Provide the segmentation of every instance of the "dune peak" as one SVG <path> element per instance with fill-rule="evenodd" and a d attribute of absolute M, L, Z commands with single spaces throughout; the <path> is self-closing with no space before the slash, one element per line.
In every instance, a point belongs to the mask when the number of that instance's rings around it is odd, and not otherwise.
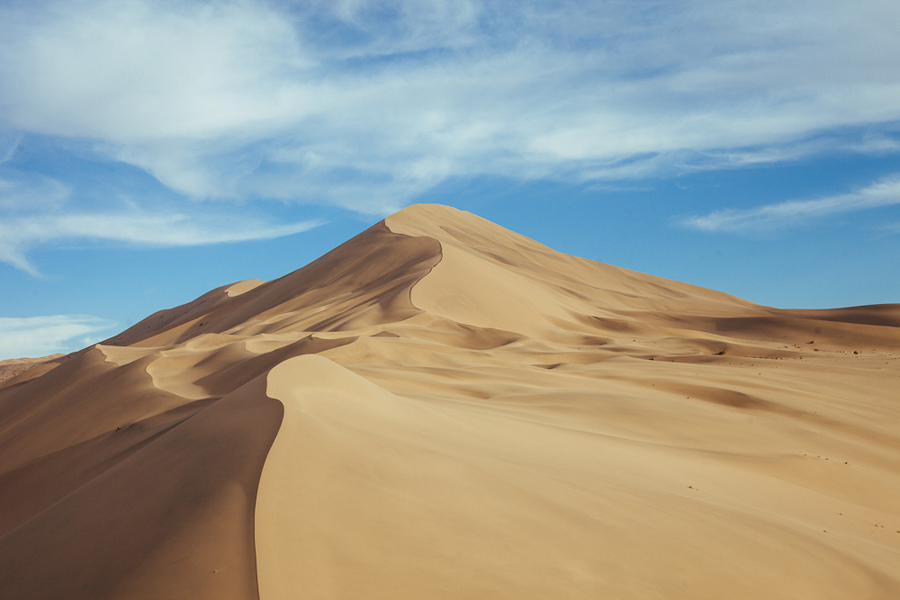
<path fill-rule="evenodd" d="M 466 211 L 424 203 L 404 208 L 311 263 L 272 281 L 249 280 L 223 286 L 182 305 L 160 311 L 101 344 L 64 357 L 0 364 L 16 372 L 0 386 L 0 598 L 124 599 L 190 596 L 198 600 L 277 599 L 303 595 L 339 598 L 797 598 L 900 597 L 900 434 L 896 405 L 900 365 L 900 305 L 818 310 L 778 310 L 711 290 L 564 254 Z"/>

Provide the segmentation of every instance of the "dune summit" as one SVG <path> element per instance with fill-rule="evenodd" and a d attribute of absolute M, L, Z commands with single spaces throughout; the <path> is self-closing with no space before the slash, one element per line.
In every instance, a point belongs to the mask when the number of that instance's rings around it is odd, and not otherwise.
<path fill-rule="evenodd" d="M 99 345 L 16 372 L 0 382 L 0 599 L 243 599 L 674 598 L 895 599 L 900 590 L 900 304 L 829 310 L 781 310 L 760 306 L 729 295 L 564 255 L 473 215 L 443 206 L 419 205 L 402 210 L 298 271 L 271 282 L 249 281 L 222 287 L 180 307 L 161 311 Z"/>

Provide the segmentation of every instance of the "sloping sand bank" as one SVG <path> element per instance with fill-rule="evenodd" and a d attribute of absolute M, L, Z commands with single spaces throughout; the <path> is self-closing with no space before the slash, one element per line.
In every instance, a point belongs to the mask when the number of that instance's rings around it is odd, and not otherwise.
<path fill-rule="evenodd" d="M 50 371 L 8 380 L 0 401 L 0 598 L 580 598 L 895 599 L 900 589 L 900 305 L 813 311 L 772 309 L 716 292 L 561 254 L 468 213 L 440 206 L 413 206 L 383 221 L 317 261 L 276 281 L 226 285 L 188 304 L 159 313 L 104 343 L 71 356 Z"/>

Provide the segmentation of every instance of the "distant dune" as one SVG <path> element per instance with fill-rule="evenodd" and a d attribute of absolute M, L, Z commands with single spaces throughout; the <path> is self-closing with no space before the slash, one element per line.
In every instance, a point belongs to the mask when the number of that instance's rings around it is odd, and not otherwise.
<path fill-rule="evenodd" d="M 65 356 L 64 354 L 55 354 L 37 358 L 29 358 L 9 359 L 0 361 L 0 388 L 8 384 L 4 383 L 15 378 L 16 378 L 35 367 L 43 366 L 42 368 L 32 372 L 28 376 L 33 376 L 38 372 L 42 373 L 56 366 Z"/>
<path fill-rule="evenodd" d="M 221 287 L 181 307 L 158 312 L 113 338 L 64 358 L 25 365 L 0 363 L 0 598 L 19 599 L 492 599 L 897 599 L 900 588 L 900 304 L 821 310 L 777 310 L 721 293 L 559 253 L 468 213 L 437 205 L 415 205 L 391 216 L 307 266 L 272 282 L 249 281 Z"/>

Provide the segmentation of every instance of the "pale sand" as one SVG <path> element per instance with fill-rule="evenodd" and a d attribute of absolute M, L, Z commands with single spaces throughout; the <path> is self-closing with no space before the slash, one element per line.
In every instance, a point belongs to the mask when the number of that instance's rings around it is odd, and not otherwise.
<path fill-rule="evenodd" d="M 441 206 L 411 206 L 302 269 L 270 283 L 254 281 L 224 286 L 182 307 L 158 313 L 103 344 L 78 353 L 45 374 L 10 380 L 0 401 L 0 598 L 256 598 L 328 598 L 898 598 L 900 589 L 900 305 L 860 307 L 827 311 L 779 311 L 715 292 L 561 254 L 474 216 Z"/>
<path fill-rule="evenodd" d="M 9 359 L 0 361 L 0 388 L 6 387 L 20 383 L 41 375 L 54 368 L 67 356 L 63 354 L 54 354 L 37 358 L 29 358 Z"/>

